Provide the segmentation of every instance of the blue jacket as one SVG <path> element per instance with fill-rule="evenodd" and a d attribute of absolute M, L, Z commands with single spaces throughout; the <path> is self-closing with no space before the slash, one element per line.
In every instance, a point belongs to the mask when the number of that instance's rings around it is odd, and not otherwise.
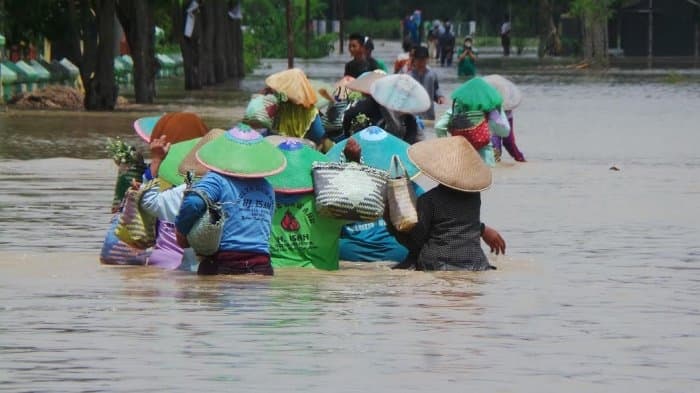
<path fill-rule="evenodd" d="M 226 215 L 222 237 L 219 250 L 257 253 L 269 255 L 269 242 L 272 218 L 275 206 L 274 192 L 270 184 L 264 179 L 255 179 L 237 178 L 226 176 L 210 171 L 192 188 L 203 192 L 213 202 L 218 202 L 222 204 Z M 187 235 L 196 222 L 204 213 L 206 208 L 205 201 L 196 194 L 189 193 L 185 196 L 176 221 L 176 227 L 180 233 Z"/>

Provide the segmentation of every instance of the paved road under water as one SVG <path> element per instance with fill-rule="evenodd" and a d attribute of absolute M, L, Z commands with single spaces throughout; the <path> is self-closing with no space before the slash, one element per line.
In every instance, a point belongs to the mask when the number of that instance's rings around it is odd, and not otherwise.
<path fill-rule="evenodd" d="M 115 168 L 100 152 L 104 136 L 131 135 L 129 119 L 43 114 L 35 117 L 0 115 L 0 375 L 0 390 L 10 392 L 49 391 L 55 392 L 248 391 L 455 391 L 539 392 L 544 391 L 581 391 L 690 392 L 700 384 L 700 206 L 700 133 L 698 129 L 700 86 L 587 80 L 577 83 L 519 78 L 526 99 L 516 113 L 516 134 L 529 163 L 515 165 L 508 155 L 495 171 L 495 186 L 483 195 L 483 220 L 501 231 L 508 242 L 508 256 L 491 259 L 500 270 L 484 273 L 432 274 L 389 270 L 386 264 L 344 264 L 342 271 L 279 270 L 274 278 L 228 277 L 205 278 L 144 268 L 112 268 L 98 265 L 97 254 L 107 226 Z M 448 80 L 444 89 L 450 90 L 456 85 Z"/>

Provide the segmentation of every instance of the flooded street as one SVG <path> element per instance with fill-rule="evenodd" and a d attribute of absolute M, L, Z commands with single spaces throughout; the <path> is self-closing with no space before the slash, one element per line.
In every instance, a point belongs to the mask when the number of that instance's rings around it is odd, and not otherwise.
<path fill-rule="evenodd" d="M 0 307 L 0 390 L 8 392 L 50 391 L 55 392 L 248 391 L 381 392 L 507 392 L 578 391 L 691 392 L 700 384 L 700 172 L 699 83 L 669 84 L 608 78 L 576 79 L 515 75 L 526 99 L 515 113 L 517 142 L 529 162 L 516 165 L 508 155 L 495 171 L 495 186 L 483 194 L 482 220 L 500 231 L 508 242 L 508 255 L 491 258 L 497 272 L 433 274 L 390 270 L 386 264 L 345 264 L 338 273 L 279 268 L 273 278 L 229 277 L 206 278 L 146 268 L 117 268 L 98 265 L 98 254 L 107 226 L 116 169 L 101 150 L 107 137 L 121 135 L 135 143 L 130 116 L 0 114 Z M 458 82 L 442 72 L 444 91 L 449 94 Z M 225 126 L 229 111 L 209 125 Z M 262 83 L 255 79 L 242 84 L 251 90 Z"/>

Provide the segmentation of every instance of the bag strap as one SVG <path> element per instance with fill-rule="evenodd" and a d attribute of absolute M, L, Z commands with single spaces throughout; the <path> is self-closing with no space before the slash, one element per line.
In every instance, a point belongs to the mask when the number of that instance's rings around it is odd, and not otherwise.
<path fill-rule="evenodd" d="M 389 173 L 390 178 L 397 179 L 402 177 L 408 178 L 408 174 L 406 169 L 398 155 L 394 154 L 391 159 L 391 163 Z M 403 176 L 401 174 L 402 171 Z"/>

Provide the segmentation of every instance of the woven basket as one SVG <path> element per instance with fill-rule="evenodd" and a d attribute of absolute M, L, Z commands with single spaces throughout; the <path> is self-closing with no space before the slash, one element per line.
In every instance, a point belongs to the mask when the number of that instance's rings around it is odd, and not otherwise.
<path fill-rule="evenodd" d="M 411 230 L 418 222 L 418 217 L 416 207 L 416 195 L 407 172 L 400 159 L 397 155 L 393 155 L 389 175 L 390 177 L 387 182 L 387 204 L 389 208 L 389 213 L 392 224 L 399 232 L 406 232 Z"/>
<path fill-rule="evenodd" d="M 316 206 L 318 214 L 330 217 L 352 221 L 367 222 L 375 221 L 383 216 L 386 187 L 388 176 L 387 172 L 355 163 L 328 163 L 316 162 L 312 165 Z"/>
<path fill-rule="evenodd" d="M 196 254 L 203 256 L 210 256 L 216 253 L 219 248 L 226 217 L 222 206 L 211 202 L 205 193 L 193 189 L 187 189 L 184 195 L 195 194 L 204 200 L 207 206 L 204 214 L 193 226 L 187 236 L 188 244 L 192 247 Z"/>

